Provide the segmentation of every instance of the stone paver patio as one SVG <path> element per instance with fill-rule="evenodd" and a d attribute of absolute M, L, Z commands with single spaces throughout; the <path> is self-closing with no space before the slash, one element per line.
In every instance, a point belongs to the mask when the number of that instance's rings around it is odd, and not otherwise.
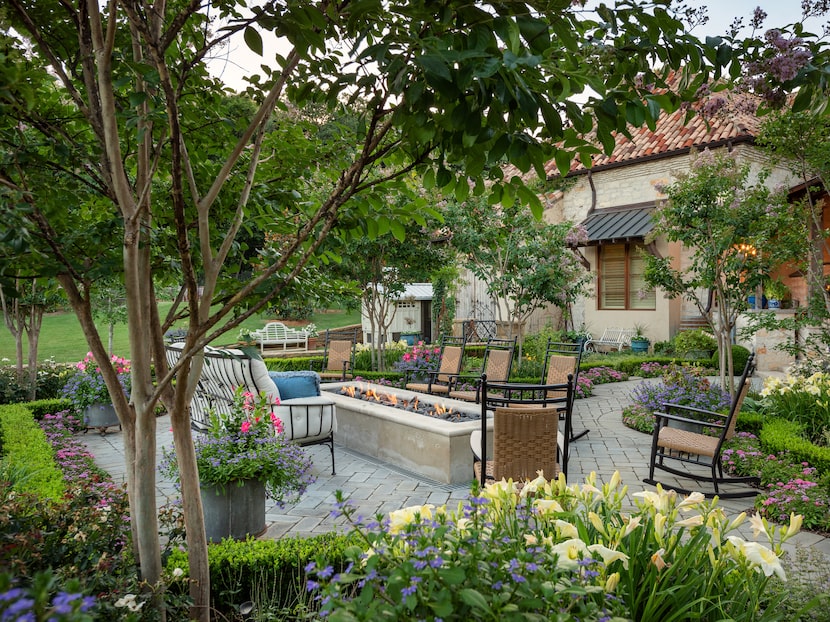
<path fill-rule="evenodd" d="M 332 517 L 336 490 L 342 490 L 361 515 L 367 517 L 416 504 L 454 504 L 466 498 L 468 486 L 436 483 L 336 445 L 335 452 L 337 475 L 331 476 L 329 449 L 324 446 L 310 447 L 309 451 L 314 460 L 316 480 L 297 504 L 283 508 L 272 506 L 266 508 L 267 537 L 277 538 L 287 534 L 304 536 L 344 528 L 343 521 Z M 642 380 L 637 379 L 624 382 L 596 385 L 593 397 L 575 401 L 574 428 L 577 432 L 587 427 L 591 432 L 572 444 L 568 481 L 580 482 L 594 470 L 600 481 L 606 481 L 618 470 L 624 483 L 629 486 L 629 493 L 652 488 L 641 481 L 647 476 L 651 437 L 627 428 L 621 421 L 621 409 L 630 403 L 629 393 Z M 116 481 L 123 481 L 125 472 L 121 432 L 114 431 L 104 435 L 90 432 L 82 438 L 100 466 L 108 471 Z M 830 539 L 808 532 L 802 532 L 788 542 L 786 546 L 804 546 L 830 557 Z M 159 456 L 163 447 L 173 448 L 167 416 L 158 418 Z M 160 478 L 158 482 L 158 504 L 175 500 L 177 493 L 171 481 Z M 752 507 L 752 498 L 720 501 L 730 516 Z M 747 521 L 739 530 L 745 538 L 751 539 L 751 530 Z"/>

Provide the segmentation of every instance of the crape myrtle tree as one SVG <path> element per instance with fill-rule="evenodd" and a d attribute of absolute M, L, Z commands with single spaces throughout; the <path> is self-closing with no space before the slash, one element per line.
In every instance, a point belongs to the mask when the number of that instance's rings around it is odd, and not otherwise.
<path fill-rule="evenodd" d="M 372 369 L 379 371 L 386 371 L 385 337 L 396 315 L 396 305 L 399 301 L 407 283 L 431 281 L 432 275 L 449 261 L 448 249 L 440 233 L 440 225 L 434 216 L 421 224 L 413 223 L 404 227 L 384 218 L 378 220 L 378 230 L 362 234 L 358 228 L 350 239 L 343 241 L 341 248 L 342 260 L 338 268 L 341 277 L 357 284 L 363 305 L 363 313 L 367 315 L 372 336 Z M 396 209 L 402 209 L 404 205 L 398 205 Z"/>
<path fill-rule="evenodd" d="M 688 265 L 680 266 L 676 258 L 643 253 L 646 261 L 645 280 L 650 286 L 662 288 L 671 298 L 682 297 L 693 302 L 716 336 L 720 354 L 719 368 L 721 383 L 734 396 L 734 370 L 731 345 L 738 316 L 749 308 L 748 299 L 765 279 L 771 267 L 778 265 L 788 257 L 786 238 L 792 234 L 790 219 L 784 206 L 787 199 L 782 190 L 775 192 L 765 185 L 763 173 L 755 183 L 749 183 L 750 165 L 738 163 L 733 153 L 715 153 L 705 150 L 693 160 L 690 172 L 671 184 L 660 188 L 668 197 L 654 211 L 655 226 L 648 239 L 661 236 L 672 242 L 680 242 L 689 253 Z"/>
<path fill-rule="evenodd" d="M 652 125 L 661 109 L 673 110 L 732 57 L 732 48 L 715 39 L 703 44 L 689 35 L 667 0 L 624 2 L 589 13 L 570 0 L 429 3 L 277 0 L 248 10 L 241 1 L 199 2 L 9 0 L 4 3 L 5 46 L 14 53 L 0 55 L 1 113 L 12 140 L 15 126 L 39 134 L 44 146 L 39 163 L 84 186 L 85 200 L 61 204 L 49 197 L 52 187 L 25 184 L 25 169 L 3 170 L 0 185 L 15 197 L 1 206 L 27 223 L 30 242 L 54 261 L 54 269 L 96 358 L 106 359 L 106 349 L 90 315 L 90 284 L 96 273 L 124 273 L 133 388 L 128 402 L 113 371 L 104 366 L 105 378 L 122 425 L 136 559 L 160 615 L 164 617 L 161 560 L 155 502 L 155 406 L 161 400 L 169 411 L 181 477 L 194 618 L 207 621 L 210 588 L 202 511 L 187 406 L 200 371 L 203 347 L 270 303 L 316 257 L 320 245 L 343 217 L 376 220 L 386 212 L 384 200 L 401 176 L 416 172 L 427 186 L 436 186 L 464 201 L 468 194 L 495 193 L 508 208 L 519 198 L 541 213 L 539 199 L 518 179 L 502 179 L 504 162 L 544 175 L 543 165 L 553 158 L 564 173 L 574 157 L 586 159 L 597 149 L 583 137 L 594 130 L 606 152 L 613 148 L 613 131 L 625 132 L 627 123 Z M 305 135 L 286 145 L 271 137 L 275 109 L 312 100 L 333 109 L 346 103 L 360 118 L 353 148 L 321 163 L 317 159 L 318 137 Z M 229 98 L 208 74 L 205 60 L 235 33 L 241 33 L 249 47 L 263 55 L 264 78 L 252 78 L 245 105 L 226 115 Z M 236 238 L 247 219 L 273 223 L 286 237 L 267 265 L 247 282 L 227 276 L 239 274 Z M 173 308 L 184 317 L 188 331 L 180 361 L 169 370 L 164 355 L 164 329 L 171 320 L 159 316 L 154 275 L 177 273 L 182 291 Z M 684 65 L 691 76 L 679 93 L 655 94 L 641 85 L 665 86 L 667 72 Z M 82 242 L 76 211 L 100 230 L 110 226 L 112 235 L 90 238 L 98 248 L 65 241 Z M 289 49 L 283 56 L 263 49 L 262 30 L 284 37 Z M 273 177 L 286 185 L 278 206 L 267 199 L 264 181 Z M 239 312 L 239 305 L 274 276 L 270 290 Z M 327 192 L 306 193 L 311 171 Z M 277 206 L 297 217 L 286 222 Z M 283 167 L 294 176 L 274 175 Z"/>
<path fill-rule="evenodd" d="M 582 293 L 590 278 L 566 240 L 573 227 L 570 223 L 549 224 L 534 217 L 524 205 L 516 203 L 506 206 L 492 205 L 482 197 L 473 197 L 462 203 L 453 201 L 447 202 L 445 213 L 447 228 L 452 232 L 452 243 L 459 253 L 461 263 L 487 284 L 487 291 L 497 301 L 498 320 L 508 322 L 510 337 L 517 331 L 520 357 L 524 324 L 534 311 L 550 303 L 566 313 L 575 299 Z"/>

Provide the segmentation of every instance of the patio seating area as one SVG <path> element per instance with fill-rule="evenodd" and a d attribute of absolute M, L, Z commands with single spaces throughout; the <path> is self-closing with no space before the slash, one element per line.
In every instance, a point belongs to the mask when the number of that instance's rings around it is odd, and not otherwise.
<path fill-rule="evenodd" d="M 466 498 L 469 487 L 463 484 L 440 484 L 335 444 L 336 475 L 331 475 L 331 458 L 328 447 L 316 446 L 307 448 L 313 459 L 317 481 L 311 485 L 298 503 L 281 510 L 275 506 L 268 506 L 266 517 L 268 529 L 263 537 L 278 538 L 288 534 L 306 536 L 343 528 L 342 519 L 332 518 L 336 490 L 342 490 L 361 515 L 367 517 L 418 504 L 454 504 Z M 629 496 L 636 491 L 654 489 L 641 482 L 648 474 L 651 437 L 623 426 L 620 415 L 622 408 L 630 402 L 629 393 L 642 380 L 636 379 L 624 382 L 596 385 L 593 397 L 575 400 L 574 417 L 591 430 L 589 434 L 569 447 L 568 480 L 579 484 L 594 470 L 601 481 L 608 481 L 615 471 L 619 471 L 623 481 L 629 488 Z M 116 481 L 124 481 L 124 467 L 121 432 L 115 431 L 105 435 L 87 434 L 81 437 L 100 466 L 108 471 Z M 830 539 L 804 530 L 784 546 L 804 545 L 830 556 Z M 161 456 L 161 446 L 172 447 L 169 417 L 158 418 L 157 437 Z M 158 483 L 158 501 L 160 505 L 177 497 L 173 482 L 159 478 Z M 752 507 L 751 499 L 730 499 L 720 502 L 727 513 L 736 514 Z M 740 529 L 746 537 L 752 536 L 748 520 Z M 470 454 L 470 482 L 473 478 L 473 458 Z M 671 475 L 667 474 L 664 480 L 669 482 Z"/>

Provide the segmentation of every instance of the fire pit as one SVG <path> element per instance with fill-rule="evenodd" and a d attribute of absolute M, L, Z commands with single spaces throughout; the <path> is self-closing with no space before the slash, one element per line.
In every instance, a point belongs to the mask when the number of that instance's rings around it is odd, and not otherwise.
<path fill-rule="evenodd" d="M 473 479 L 472 463 L 473 459 L 469 442 L 472 431 L 480 428 L 480 405 L 360 382 L 324 384 L 322 388 L 337 404 L 337 427 L 335 443 L 421 475 L 435 481 L 449 484 L 468 483 Z M 368 392 L 389 397 L 364 399 L 361 395 Z M 438 415 L 438 405 L 446 411 Z M 355 397 L 342 393 L 345 388 L 348 394 L 354 392 Z M 400 407 L 403 403 L 407 404 L 407 410 Z M 417 401 L 418 409 L 412 410 Z"/>
<path fill-rule="evenodd" d="M 372 385 L 353 385 L 341 387 L 340 393 L 349 397 L 396 408 L 400 410 L 451 422 L 461 422 L 476 421 L 481 418 L 478 409 L 472 411 L 468 409 L 462 410 L 452 404 L 446 405 L 442 402 L 431 401 L 430 396 L 414 393 L 409 396 L 401 396 L 384 387 L 376 387 Z"/>

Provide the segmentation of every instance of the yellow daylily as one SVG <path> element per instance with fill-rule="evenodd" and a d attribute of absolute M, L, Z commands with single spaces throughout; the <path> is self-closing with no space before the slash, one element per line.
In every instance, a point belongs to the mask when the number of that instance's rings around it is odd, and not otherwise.
<path fill-rule="evenodd" d="M 425 504 L 427 505 L 413 506 L 390 512 L 389 517 L 389 531 L 394 534 L 404 530 L 406 526 L 416 520 L 416 517 L 420 517 L 420 520 L 432 520 L 432 511 L 435 506 L 431 504 Z"/>

